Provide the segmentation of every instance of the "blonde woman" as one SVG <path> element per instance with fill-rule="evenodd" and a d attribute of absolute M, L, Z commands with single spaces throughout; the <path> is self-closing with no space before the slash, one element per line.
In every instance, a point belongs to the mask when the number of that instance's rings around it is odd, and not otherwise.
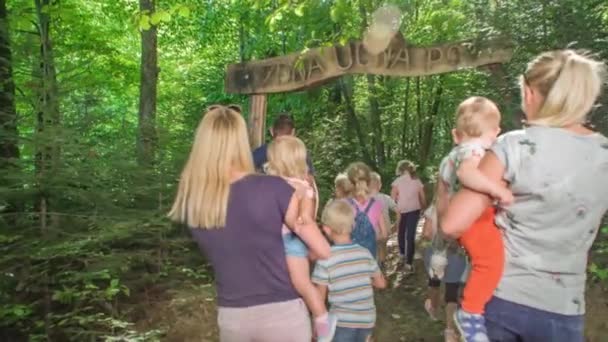
<path fill-rule="evenodd" d="M 600 93 L 605 66 L 592 58 L 571 50 L 560 50 L 541 54 L 530 63 L 521 80 L 522 105 L 527 121 L 527 128 L 502 135 L 478 165 L 482 173 L 491 180 L 505 184 L 512 190 L 515 200 L 512 205 L 500 207 L 496 215 L 496 222 L 504 237 L 505 264 L 502 277 L 491 301 L 485 307 L 485 317 L 488 336 L 491 341 L 556 342 L 582 342 L 584 338 L 585 288 L 587 254 L 596 236 L 602 217 L 608 208 L 608 138 L 585 128 L 584 123 Z M 459 191 L 451 200 L 441 222 L 442 231 L 457 238 L 492 204 L 491 196 L 464 188 Z"/>
<path fill-rule="evenodd" d="M 397 204 L 397 209 L 400 214 L 399 222 L 398 241 L 400 254 L 405 257 L 405 272 L 413 272 L 413 262 L 415 251 L 415 240 L 417 225 L 420 218 L 421 211 L 426 205 L 426 200 L 424 191 L 424 187 L 417 175 L 415 165 L 411 162 L 407 160 L 403 160 L 398 163 L 396 173 L 398 177 L 392 184 L 391 196 Z"/>
<path fill-rule="evenodd" d="M 315 222 L 317 211 L 318 196 L 307 180 L 308 172 L 306 147 L 301 140 L 293 136 L 282 136 L 275 139 L 268 147 L 268 174 L 280 176 L 296 189 L 296 195 L 300 201 L 299 219 L 305 222 Z M 282 230 L 288 269 L 293 285 L 304 300 L 313 315 L 316 335 L 319 341 L 331 341 L 335 332 L 337 320 L 335 315 L 328 313 L 324 300 L 312 282 L 310 276 L 310 266 L 309 257 L 315 257 L 309 254 L 306 244 L 299 238 L 297 230 L 293 231 L 284 225 Z"/>
<path fill-rule="evenodd" d="M 312 337 L 309 314 L 305 304 L 299 297 L 290 280 L 281 234 L 282 224 L 298 229 L 298 234 L 319 257 L 328 257 L 331 249 L 315 224 L 296 224 L 299 211 L 299 202 L 293 188 L 284 180 L 278 177 L 255 174 L 249 146 L 245 121 L 237 110 L 222 106 L 213 106 L 205 114 L 197 129 L 190 156 L 182 172 L 175 201 L 169 215 L 173 220 L 189 226 L 193 237 L 213 267 L 215 275 L 218 300 L 218 321 L 221 342 L 252 341 L 294 341 L 309 342 Z M 262 193 L 265 200 L 255 200 Z"/>
<path fill-rule="evenodd" d="M 385 239 L 388 235 L 388 229 L 382 215 L 382 203 L 374 199 L 371 195 L 370 182 L 371 184 L 371 169 L 365 164 L 361 162 L 357 162 L 350 165 L 347 170 L 349 180 L 353 186 L 353 190 L 351 196 L 348 200 L 355 211 L 355 226 L 352 233 L 353 242 L 357 243 L 368 249 L 375 259 L 377 256 L 377 240 Z"/>

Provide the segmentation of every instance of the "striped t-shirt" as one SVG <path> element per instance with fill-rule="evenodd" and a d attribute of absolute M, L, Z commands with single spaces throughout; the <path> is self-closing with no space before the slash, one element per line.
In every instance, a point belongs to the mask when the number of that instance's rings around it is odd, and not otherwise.
<path fill-rule="evenodd" d="M 311 277 L 314 283 L 328 286 L 328 297 L 331 312 L 337 315 L 339 327 L 350 328 L 374 328 L 376 313 L 373 295 L 372 276 L 379 271 L 378 264 L 368 250 L 357 244 L 352 243 L 331 246 L 331 256 L 327 259 L 318 261 Z"/>

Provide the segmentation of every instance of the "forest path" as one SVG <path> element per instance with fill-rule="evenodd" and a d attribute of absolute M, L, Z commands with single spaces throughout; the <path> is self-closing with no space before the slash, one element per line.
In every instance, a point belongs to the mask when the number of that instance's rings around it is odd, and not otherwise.
<path fill-rule="evenodd" d="M 398 251 L 396 234 L 392 234 L 388 243 L 389 252 L 387 257 L 385 274 L 389 282 L 389 287 L 381 291 L 376 291 L 375 297 L 377 309 L 377 324 L 374 334 L 377 341 L 403 341 L 407 342 L 424 341 L 432 342 L 443 341 L 441 334 L 443 330 L 441 322 L 431 322 L 423 308 L 424 295 L 426 290 L 426 280 L 422 265 L 422 260 L 416 259 L 416 272 L 410 276 L 404 277 Z M 145 318 L 139 321 L 137 325 L 142 330 L 158 329 L 168 332 L 162 340 L 174 342 L 205 341 L 213 342 L 218 341 L 218 331 L 216 323 L 216 314 L 215 291 L 211 284 L 198 284 L 191 282 L 180 282 L 178 287 L 168 288 L 163 300 L 157 301 L 145 310 Z"/>
<path fill-rule="evenodd" d="M 396 234 L 392 234 L 388 242 L 388 254 L 385 273 L 389 282 L 388 288 L 375 293 L 377 312 L 377 322 L 374 334 L 376 342 L 443 342 L 444 316 L 443 310 L 436 315 L 442 320 L 434 322 L 430 320 L 423 307 L 427 286 L 427 279 L 420 257 L 415 260 L 415 274 L 404 276 L 398 251 Z M 212 284 L 204 281 L 179 281 L 174 283 L 159 296 L 161 299 L 143 308 L 144 316 L 136 325 L 142 331 L 158 329 L 164 332 L 162 340 L 170 342 L 218 341 L 218 330 L 216 322 L 216 313 L 215 290 Z M 608 290 L 602 286 L 590 283 L 587 290 L 586 342 L 608 341 L 608 322 L 601 317 L 608 317 Z M 422 252 L 422 248 L 418 247 L 417 255 Z"/>

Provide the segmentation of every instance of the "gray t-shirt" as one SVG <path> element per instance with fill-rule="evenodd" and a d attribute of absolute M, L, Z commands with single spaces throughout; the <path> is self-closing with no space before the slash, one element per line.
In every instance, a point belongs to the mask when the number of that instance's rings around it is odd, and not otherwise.
<path fill-rule="evenodd" d="M 500 298 L 546 311 L 567 315 L 580 315 L 585 313 L 585 300 L 584 295 L 588 252 L 597 234 L 602 218 L 608 207 L 608 139 L 600 134 L 579 135 L 563 129 L 534 126 L 521 130 L 508 133 L 499 138 L 491 149 L 505 167 L 504 179 L 509 183 L 516 200 L 512 205 L 500 209 L 496 217 L 497 225 L 503 229 L 506 258 L 504 274 L 494 295 Z"/>

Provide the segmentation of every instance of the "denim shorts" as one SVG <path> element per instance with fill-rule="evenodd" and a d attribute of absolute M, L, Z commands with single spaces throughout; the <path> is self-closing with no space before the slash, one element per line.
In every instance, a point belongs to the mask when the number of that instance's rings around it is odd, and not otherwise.
<path fill-rule="evenodd" d="M 304 242 L 295 234 L 291 232 L 287 234 L 283 234 L 283 241 L 286 255 L 289 256 L 307 258 L 308 256 L 308 249 Z"/>
<path fill-rule="evenodd" d="M 486 306 L 485 316 L 488 335 L 491 342 L 584 342 L 584 315 L 563 315 L 537 309 L 498 298 L 494 296 Z"/>
<path fill-rule="evenodd" d="M 337 327 L 332 342 L 366 342 L 368 338 L 372 333 L 372 328 L 367 329 L 361 328 L 353 328 Z"/>

